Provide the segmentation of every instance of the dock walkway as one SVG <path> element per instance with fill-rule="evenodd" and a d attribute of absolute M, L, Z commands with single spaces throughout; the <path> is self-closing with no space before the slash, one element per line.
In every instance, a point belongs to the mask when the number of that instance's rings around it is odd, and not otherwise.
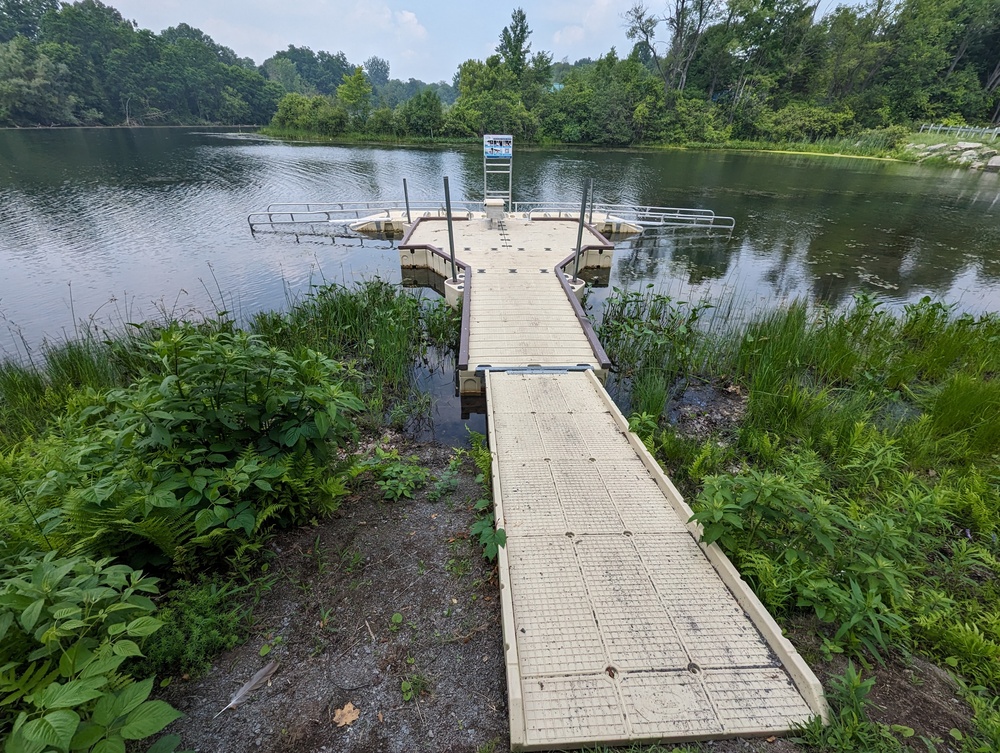
<path fill-rule="evenodd" d="M 601 384 L 608 361 L 574 298 L 574 285 L 563 276 L 563 266 L 576 246 L 576 222 L 514 220 L 497 223 L 478 218 L 454 223 L 456 254 L 461 260 L 465 329 L 460 384 L 486 393 L 497 525 L 506 530 L 507 542 L 499 557 L 512 750 L 540 750 L 649 741 L 679 742 L 747 735 L 781 734 L 827 711 L 820 684 L 717 545 L 702 546 L 688 506 L 635 435 Z M 399 247 L 403 264 L 441 268 L 447 257 L 434 250 L 448 249 L 446 221 L 418 220 Z M 610 244 L 592 228 L 587 230 L 588 263 L 610 264 Z"/>

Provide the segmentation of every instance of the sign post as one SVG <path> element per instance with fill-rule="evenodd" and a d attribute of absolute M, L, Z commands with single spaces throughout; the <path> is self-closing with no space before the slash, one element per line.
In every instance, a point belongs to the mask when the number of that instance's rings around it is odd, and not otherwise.
<path fill-rule="evenodd" d="M 509 208 L 512 195 L 512 169 L 513 135 L 484 135 L 483 139 L 484 159 L 484 201 L 491 198 L 499 198 L 504 200 Z M 491 180 L 491 176 L 505 176 L 506 180 L 501 177 L 495 177 Z"/>

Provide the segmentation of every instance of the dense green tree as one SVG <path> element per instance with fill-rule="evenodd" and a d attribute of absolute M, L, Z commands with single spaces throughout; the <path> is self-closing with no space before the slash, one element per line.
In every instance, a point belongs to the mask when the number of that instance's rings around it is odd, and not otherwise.
<path fill-rule="evenodd" d="M 327 95 L 334 95 L 344 76 L 352 74 L 355 67 L 349 63 L 342 52 L 333 53 L 322 51 L 315 53 L 309 48 L 290 45 L 286 50 L 278 52 L 263 63 L 262 70 L 274 69 L 274 61 L 286 60 L 294 64 L 296 73 L 301 77 L 301 81 L 294 84 L 297 88 L 287 88 L 286 91 L 310 92 L 314 91 Z M 279 70 L 287 71 L 287 65 L 279 63 Z"/>
<path fill-rule="evenodd" d="M 390 65 L 388 61 L 383 58 L 372 56 L 364 62 L 363 67 L 366 75 L 374 90 L 386 85 L 389 81 Z"/>
<path fill-rule="evenodd" d="M 371 96 L 372 88 L 365 75 L 362 67 L 357 66 L 352 75 L 344 75 L 343 82 L 337 89 L 337 98 L 347 112 L 352 126 L 359 130 L 363 130 L 372 106 Z"/>
<path fill-rule="evenodd" d="M 256 68 L 254 61 L 249 58 L 240 58 L 231 48 L 218 44 L 206 33 L 185 23 L 181 23 L 174 27 L 170 27 L 161 32 L 159 36 L 165 43 L 174 44 L 183 39 L 188 39 L 200 43 L 214 52 L 220 62 L 229 65 L 234 65 L 250 69 Z"/>
<path fill-rule="evenodd" d="M 280 85 L 286 92 L 305 93 L 313 93 L 317 91 L 299 73 L 296 63 L 286 57 L 275 56 L 267 60 L 262 67 L 268 79 Z"/>
<path fill-rule="evenodd" d="M 335 136 L 345 132 L 348 122 L 348 115 L 344 108 L 336 105 L 327 97 L 321 95 L 307 96 L 296 93 L 288 93 L 281 99 L 271 125 L 285 132 L 310 132 L 328 136 Z"/>
<path fill-rule="evenodd" d="M 25 37 L 19 36 L 8 42 L 0 43 L 0 125 L 10 125 L 55 124 L 59 125 L 76 124 L 74 112 L 75 98 L 68 91 L 69 76 L 67 68 L 41 52 Z"/>
<path fill-rule="evenodd" d="M 444 121 L 442 103 L 436 92 L 431 89 L 425 89 L 423 92 L 400 106 L 400 120 L 406 132 L 412 135 L 429 136 L 433 137 L 436 133 L 440 134 Z"/>
<path fill-rule="evenodd" d="M 18 35 L 32 40 L 37 37 L 41 18 L 47 11 L 56 10 L 59 6 L 58 0 L 0 0 L 0 42 L 8 42 Z"/>

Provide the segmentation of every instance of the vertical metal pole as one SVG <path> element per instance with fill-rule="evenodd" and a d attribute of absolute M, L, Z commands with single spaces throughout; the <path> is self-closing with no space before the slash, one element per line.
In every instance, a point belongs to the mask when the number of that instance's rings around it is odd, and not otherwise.
<path fill-rule="evenodd" d="M 455 255 L 454 238 L 450 197 L 449 183 L 449 179 L 446 175 L 444 178 L 444 187 L 446 211 L 448 234 L 450 253 L 450 261 L 451 265 L 452 281 L 457 283 L 457 273 Z"/>
<path fill-rule="evenodd" d="M 589 178 L 590 194 L 590 203 L 589 222 L 592 226 L 593 222 L 594 201 L 593 184 L 593 178 Z"/>
<path fill-rule="evenodd" d="M 588 193 L 594 180 L 591 177 L 584 185 L 578 230 L 578 235 L 574 266 L 574 270 L 573 281 L 575 282 L 578 276 L 579 267 L 582 244 L 582 238 L 586 214 L 588 199 Z"/>
<path fill-rule="evenodd" d="M 407 222 L 408 224 L 412 224 L 409 199 L 408 194 L 407 179 L 403 178 L 404 199 L 405 203 Z"/>

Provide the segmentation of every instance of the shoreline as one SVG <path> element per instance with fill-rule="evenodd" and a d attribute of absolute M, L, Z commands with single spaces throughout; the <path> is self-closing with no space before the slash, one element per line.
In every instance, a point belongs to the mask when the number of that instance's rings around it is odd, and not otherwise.
<path fill-rule="evenodd" d="M 783 155 L 829 157 L 906 164 L 940 166 L 965 170 L 976 169 L 981 172 L 989 172 L 982 167 L 976 168 L 968 163 L 959 163 L 947 160 L 945 152 L 928 156 L 919 151 L 903 148 L 899 157 L 886 154 L 853 154 L 842 151 L 824 151 L 820 149 L 805 149 L 783 148 L 783 144 L 770 145 L 766 142 L 749 142 L 760 146 L 749 146 L 739 141 L 714 143 L 696 142 L 674 143 L 646 143 L 611 146 L 588 143 L 525 141 L 518 148 L 522 150 L 570 149 L 612 152 L 658 151 L 716 151 L 738 153 L 759 153 Z M 452 147 L 478 146 L 480 137 L 402 138 L 344 134 L 334 137 L 301 133 L 268 133 L 268 125 L 252 124 L 223 125 L 217 124 L 119 124 L 115 125 L 83 125 L 67 126 L 45 125 L 0 127 L 0 131 L 16 131 L 20 132 L 76 130 L 152 130 L 156 129 L 233 131 L 250 133 L 264 138 L 291 143 L 348 146 L 389 146 L 407 148 Z M 989 149 L 990 144 L 981 141 L 983 149 Z M 911 132 L 911 139 L 919 136 L 919 132 Z"/>

